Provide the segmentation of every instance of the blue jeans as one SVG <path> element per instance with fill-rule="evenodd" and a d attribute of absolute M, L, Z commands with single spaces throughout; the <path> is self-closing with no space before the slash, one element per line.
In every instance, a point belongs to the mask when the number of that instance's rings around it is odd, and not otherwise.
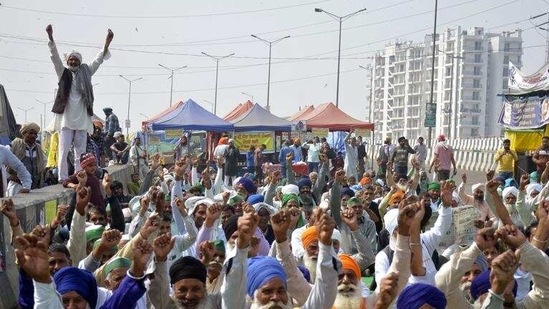
<path fill-rule="evenodd" d="M 514 177 L 513 172 L 499 172 L 498 174 L 505 179 L 512 178 Z"/>
<path fill-rule="evenodd" d="M 313 171 L 318 173 L 319 169 L 319 162 L 308 162 L 308 169 L 309 173 Z"/>
<path fill-rule="evenodd" d="M 396 172 L 402 176 L 407 176 L 408 168 L 407 166 L 403 166 L 395 165 L 394 168 Z"/>

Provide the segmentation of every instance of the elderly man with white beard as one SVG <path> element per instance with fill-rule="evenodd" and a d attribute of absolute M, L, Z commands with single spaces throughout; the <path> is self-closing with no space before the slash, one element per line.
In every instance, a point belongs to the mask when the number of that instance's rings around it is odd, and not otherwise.
<path fill-rule="evenodd" d="M 462 177 L 462 182 L 458 189 L 459 197 L 463 205 L 473 205 L 478 210 L 479 214 L 479 220 L 485 221 L 488 219 L 494 219 L 495 217 L 494 213 L 490 209 L 485 199 L 485 194 L 486 188 L 483 183 L 477 183 L 472 185 L 472 195 L 465 194 L 465 186 L 467 182 L 467 176 L 464 172 L 461 177 Z"/>
<path fill-rule="evenodd" d="M 110 58 L 109 47 L 115 34 L 109 29 L 103 49 L 90 64 L 83 64 L 81 52 L 73 51 L 65 55 L 67 68 L 65 68 L 57 50 L 53 37 L 53 25 L 47 25 L 46 30 L 49 40 L 48 44 L 51 54 L 51 59 L 54 65 L 56 73 L 59 79 L 58 88 L 52 111 L 55 115 L 54 122 L 54 128 L 59 134 L 59 149 L 58 162 L 60 183 L 68 178 L 68 168 L 67 157 L 72 144 L 74 146 L 75 166 L 76 172 L 80 170 L 80 156 L 86 152 L 87 134 L 93 134 L 93 126 L 92 122 L 94 97 L 91 78 L 105 59 Z"/>
<path fill-rule="evenodd" d="M 338 293 L 334 304 L 333 309 L 352 309 L 375 308 L 388 308 L 391 302 L 380 296 L 384 291 L 387 285 L 396 285 L 395 294 L 398 295 L 408 281 L 410 274 L 410 263 L 411 259 L 410 246 L 410 230 L 415 216 L 417 205 L 413 204 L 408 205 L 400 204 L 398 218 L 398 233 L 396 237 L 395 248 L 395 253 L 388 273 L 381 281 L 376 291 L 365 298 L 362 297 L 360 285 L 360 269 L 354 258 L 348 255 L 339 255 L 340 259 L 343 265 L 342 270 L 338 278 Z"/>
<path fill-rule="evenodd" d="M 486 187 L 489 193 L 487 197 L 487 203 L 492 206 L 492 210 L 500 220 L 499 225 L 505 224 L 503 218 L 510 216 L 512 223 L 519 227 L 523 228 L 524 224 L 518 212 L 517 207 L 517 198 L 520 191 L 515 187 L 511 186 L 504 189 L 501 198 L 497 191 L 498 185 L 499 187 L 499 182 L 493 179 L 489 181 L 486 185 Z M 505 209 L 508 214 L 502 214 L 501 210 Z"/>
<path fill-rule="evenodd" d="M 297 267 L 296 260 L 291 252 L 288 237 L 288 231 L 291 224 L 292 218 L 291 210 L 283 210 L 279 212 L 271 217 L 271 223 L 275 235 L 275 239 L 272 252 L 276 255 L 278 262 L 282 264 L 286 278 L 285 283 L 288 286 L 284 289 L 289 294 L 285 297 L 294 299 L 294 306 L 302 306 L 299 308 L 321 308 L 330 309 L 336 296 L 338 270 L 341 264 L 337 261 L 337 257 L 332 247 L 332 242 L 335 223 L 331 217 L 323 210 L 319 209 L 317 214 L 317 219 L 309 231 L 315 234 L 307 237 L 316 239 L 316 248 L 314 253 L 316 257 L 316 264 L 314 285 L 309 284 Z M 292 308 L 288 300 L 287 307 L 281 308 Z M 255 307 L 251 308 L 264 308 L 259 306 Z"/>
<path fill-rule="evenodd" d="M 224 267 L 225 277 L 220 293 L 208 294 L 206 288 L 207 269 L 199 260 L 189 256 L 183 257 L 172 264 L 169 270 L 169 279 L 166 261 L 174 243 L 173 239 L 165 238 L 154 243 L 156 266 L 154 273 L 155 279 L 151 281 L 148 296 L 155 308 L 170 309 L 235 308 L 246 308 L 246 285 L 247 257 L 251 240 L 259 222 L 259 218 L 251 207 L 246 207 L 244 215 L 238 219 L 238 237 L 236 241 L 236 248 L 228 254 Z M 170 282 L 173 293 L 171 296 L 168 282 Z"/>

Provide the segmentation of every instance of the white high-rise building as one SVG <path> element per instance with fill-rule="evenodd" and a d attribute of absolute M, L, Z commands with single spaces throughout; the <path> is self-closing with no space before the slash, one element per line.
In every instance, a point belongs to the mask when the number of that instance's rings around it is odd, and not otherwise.
<path fill-rule="evenodd" d="M 435 125 L 432 130 L 432 140 L 439 134 L 444 134 L 449 138 L 500 136 L 503 130 L 497 122 L 502 106 L 502 98 L 497 95 L 507 92 L 508 61 L 512 61 L 519 69 L 522 65 L 522 45 L 521 30 L 499 33 L 485 33 L 483 28 L 477 27 L 467 30 L 457 27 L 437 34 L 435 61 L 434 96 L 436 107 Z M 422 43 L 399 42 L 387 46 L 375 56 L 372 64 L 371 109 L 370 119 L 373 119 L 376 125 L 375 139 L 380 140 L 389 136 L 395 138 L 402 136 L 412 139 L 422 136 L 428 139 L 428 129 L 425 125 L 427 103 L 431 100 L 432 35 L 427 35 Z"/>

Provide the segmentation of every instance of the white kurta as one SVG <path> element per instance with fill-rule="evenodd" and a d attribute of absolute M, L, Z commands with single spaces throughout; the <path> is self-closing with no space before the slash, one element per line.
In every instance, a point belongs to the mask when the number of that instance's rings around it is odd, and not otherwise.
<path fill-rule="evenodd" d="M 345 146 L 346 152 L 344 162 L 344 169 L 347 176 L 347 177 L 354 176 L 357 181 L 359 181 L 358 174 L 357 165 L 358 167 L 358 150 L 356 146 L 351 146 L 350 144 L 346 144 Z"/>
<path fill-rule="evenodd" d="M 88 115 L 86 106 L 82 101 L 82 90 L 78 88 L 76 75 L 80 73 L 78 72 L 72 72 L 72 83 L 68 101 L 63 114 L 54 114 L 54 130 L 60 132 L 62 128 L 67 128 L 71 130 L 82 130 L 92 134 L 93 132 L 93 126 L 91 116 Z M 58 78 L 61 78 L 65 67 L 58 53 L 55 43 L 50 41 L 48 45 L 50 49 L 52 61 L 54 65 Z M 94 60 L 88 65 L 92 75 L 94 74 L 102 63 L 104 59 L 108 59 L 110 55 L 103 55 L 102 51 L 96 55 Z"/>

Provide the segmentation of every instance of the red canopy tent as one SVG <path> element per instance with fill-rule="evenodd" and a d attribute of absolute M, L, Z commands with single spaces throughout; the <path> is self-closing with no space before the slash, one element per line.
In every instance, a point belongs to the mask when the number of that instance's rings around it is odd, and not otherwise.
<path fill-rule="evenodd" d="M 250 101 L 249 100 L 244 103 L 240 103 L 222 119 L 229 121 L 236 119 L 243 115 L 253 108 L 254 104 Z"/>
<path fill-rule="evenodd" d="M 300 119 L 314 110 L 314 106 L 312 105 L 308 106 L 306 106 L 298 111 L 298 112 L 288 118 L 288 120 L 292 121 L 296 120 L 300 120 Z"/>
<path fill-rule="evenodd" d="M 299 117 L 291 120 L 294 121 L 305 121 L 307 128 L 327 128 L 331 131 L 350 131 L 354 129 L 365 129 L 374 130 L 374 124 L 361 121 L 350 116 L 342 111 L 332 103 L 326 103 L 320 105 L 312 111 L 303 114 Z"/>

